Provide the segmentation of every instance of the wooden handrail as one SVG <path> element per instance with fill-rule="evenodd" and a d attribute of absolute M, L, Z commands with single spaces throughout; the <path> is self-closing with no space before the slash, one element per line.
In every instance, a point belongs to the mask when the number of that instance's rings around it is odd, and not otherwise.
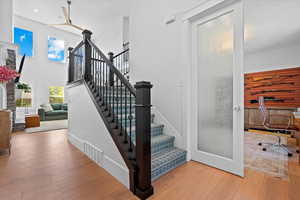
<path fill-rule="evenodd" d="M 113 58 L 116 58 L 125 53 L 129 51 L 130 49 L 129 48 L 125 50 L 116 55 L 115 54 Z"/>

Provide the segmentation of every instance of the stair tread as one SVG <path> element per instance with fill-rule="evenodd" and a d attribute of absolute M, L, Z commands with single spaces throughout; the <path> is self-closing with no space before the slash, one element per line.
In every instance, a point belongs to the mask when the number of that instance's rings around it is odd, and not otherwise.
<path fill-rule="evenodd" d="M 151 163 L 152 171 L 161 167 L 164 165 L 167 165 L 168 163 L 173 161 L 182 156 L 186 156 L 187 151 L 177 148 L 178 147 L 173 147 L 173 148 L 165 150 L 165 151 L 158 152 L 152 155 L 151 159 Z"/>

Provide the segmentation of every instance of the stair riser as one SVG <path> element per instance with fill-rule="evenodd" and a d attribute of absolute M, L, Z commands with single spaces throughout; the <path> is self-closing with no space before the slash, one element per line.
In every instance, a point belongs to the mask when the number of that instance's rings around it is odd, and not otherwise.
<path fill-rule="evenodd" d="M 128 118 L 129 116 L 126 117 L 126 119 L 124 115 L 121 121 L 121 119 L 119 116 L 119 122 L 123 124 L 121 125 L 124 127 L 129 127 L 130 125 L 130 120 Z M 133 125 L 131 126 L 135 125 L 135 115 L 132 115 L 131 125 Z M 154 117 L 154 114 L 151 114 L 151 123 L 153 123 L 154 119 L 155 115 Z"/>
<path fill-rule="evenodd" d="M 113 91 L 116 95 L 117 91 L 120 95 L 121 93 L 125 94 L 125 89 L 126 91 L 126 93 L 129 94 L 131 93 L 127 90 L 129 89 L 121 88 L 123 89 L 119 88 L 113 87 L 115 88 L 107 87 L 102 87 L 96 86 L 91 88 L 94 90 L 94 88 L 98 91 L 104 92 L 107 93 L 105 92 L 109 93 L 113 93 Z"/>
<path fill-rule="evenodd" d="M 171 139 L 167 140 L 153 144 L 151 144 L 151 151 L 152 155 L 161 151 L 164 151 L 172 149 L 174 146 L 174 138 L 169 138 Z M 132 141 L 134 145 L 135 143 L 135 137 L 132 137 Z"/>
<path fill-rule="evenodd" d="M 151 129 L 151 137 L 153 137 L 158 136 L 163 134 L 163 127 L 154 127 L 152 128 Z M 135 139 L 135 134 L 136 134 L 134 130 L 132 133 L 132 138 Z"/>
<path fill-rule="evenodd" d="M 119 108 L 115 107 L 114 108 L 114 113 L 119 113 L 117 114 L 121 113 L 125 114 L 125 111 L 128 115 L 129 114 L 131 110 L 131 113 L 134 113 L 135 111 L 135 106 L 131 106 L 133 107 L 131 109 L 127 107 L 128 108 L 124 107 L 117 107 Z"/>
<path fill-rule="evenodd" d="M 181 156 L 170 162 L 165 164 L 165 165 L 161 167 L 156 169 L 152 169 L 151 174 L 151 180 L 154 181 L 163 175 L 178 167 L 183 164 L 186 163 L 186 154 L 182 154 Z"/>
<path fill-rule="evenodd" d="M 125 98 L 126 99 L 127 99 L 127 104 L 131 103 L 134 104 L 135 104 L 135 98 L 126 97 L 126 98 L 124 97 L 118 97 L 108 96 L 106 100 L 106 95 L 105 97 L 104 95 L 105 101 L 107 100 L 108 101 L 112 103 L 119 104 L 117 103 L 121 104 L 125 104 L 126 102 Z M 131 102 L 130 100 L 131 98 Z"/>
<path fill-rule="evenodd" d="M 174 139 L 172 139 L 165 141 L 161 142 L 151 145 L 151 153 L 154 154 L 160 152 L 158 151 L 163 151 L 168 150 L 174 147 Z"/>

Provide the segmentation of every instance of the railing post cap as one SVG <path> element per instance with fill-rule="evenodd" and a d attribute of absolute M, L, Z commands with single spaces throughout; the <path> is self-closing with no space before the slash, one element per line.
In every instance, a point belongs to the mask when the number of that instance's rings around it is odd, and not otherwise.
<path fill-rule="evenodd" d="M 71 51 L 75 48 L 71 47 L 70 47 L 69 46 L 68 51 Z"/>
<path fill-rule="evenodd" d="M 92 32 L 86 29 L 87 30 L 85 30 L 81 33 L 84 35 L 92 35 Z"/>
<path fill-rule="evenodd" d="M 114 53 L 112 52 L 108 52 L 109 57 L 110 56 L 114 55 Z"/>
<path fill-rule="evenodd" d="M 150 83 L 152 82 L 143 81 L 139 81 L 141 82 L 137 82 L 135 85 L 136 90 L 137 89 L 142 88 L 151 88 L 154 86 Z"/>

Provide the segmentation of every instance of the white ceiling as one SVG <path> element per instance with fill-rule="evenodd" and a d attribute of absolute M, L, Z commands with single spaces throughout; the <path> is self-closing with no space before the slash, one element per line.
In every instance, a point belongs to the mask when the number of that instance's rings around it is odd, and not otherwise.
<path fill-rule="evenodd" d="M 246 48 L 248 52 L 256 51 L 260 49 L 269 48 L 276 46 L 294 42 L 300 38 L 300 0 L 245 0 L 245 21 L 247 33 Z M 73 0 L 71 16 L 73 23 L 91 30 L 97 30 L 97 34 L 96 37 L 104 34 L 106 28 L 110 26 L 108 19 L 119 19 L 123 16 L 129 15 L 129 0 Z M 34 20 L 49 24 L 56 23 L 61 23 L 64 19 L 62 16 L 61 6 L 66 6 L 66 0 L 15 0 L 15 13 L 18 15 L 33 19 Z M 34 9 L 39 9 L 38 13 L 33 12 Z M 74 31 L 80 35 L 80 31 L 74 30 L 70 31 Z M 80 15 L 76 15 L 75 13 L 80 13 Z"/>
<path fill-rule="evenodd" d="M 129 6 L 125 0 L 72 0 L 71 13 L 71 18 L 73 23 L 86 29 L 92 30 L 93 31 L 97 30 L 97 36 L 100 36 L 105 30 L 107 28 L 111 26 L 109 23 L 114 20 L 121 20 L 123 16 L 128 16 L 129 10 Z M 63 6 L 67 7 L 67 0 L 14 0 L 14 11 L 16 15 L 22 16 L 37 21 L 48 24 L 64 23 L 64 19 L 63 14 L 61 7 Z M 74 29 L 64 29 L 81 35 L 81 31 Z M 34 9 L 38 9 L 38 13 L 34 12 Z"/>
<path fill-rule="evenodd" d="M 255 50 L 270 48 L 277 46 L 283 46 L 289 44 L 300 41 L 300 0 L 246 0 L 245 5 L 245 12 L 246 36 L 246 43 L 245 47 L 248 52 L 257 51 Z"/>

